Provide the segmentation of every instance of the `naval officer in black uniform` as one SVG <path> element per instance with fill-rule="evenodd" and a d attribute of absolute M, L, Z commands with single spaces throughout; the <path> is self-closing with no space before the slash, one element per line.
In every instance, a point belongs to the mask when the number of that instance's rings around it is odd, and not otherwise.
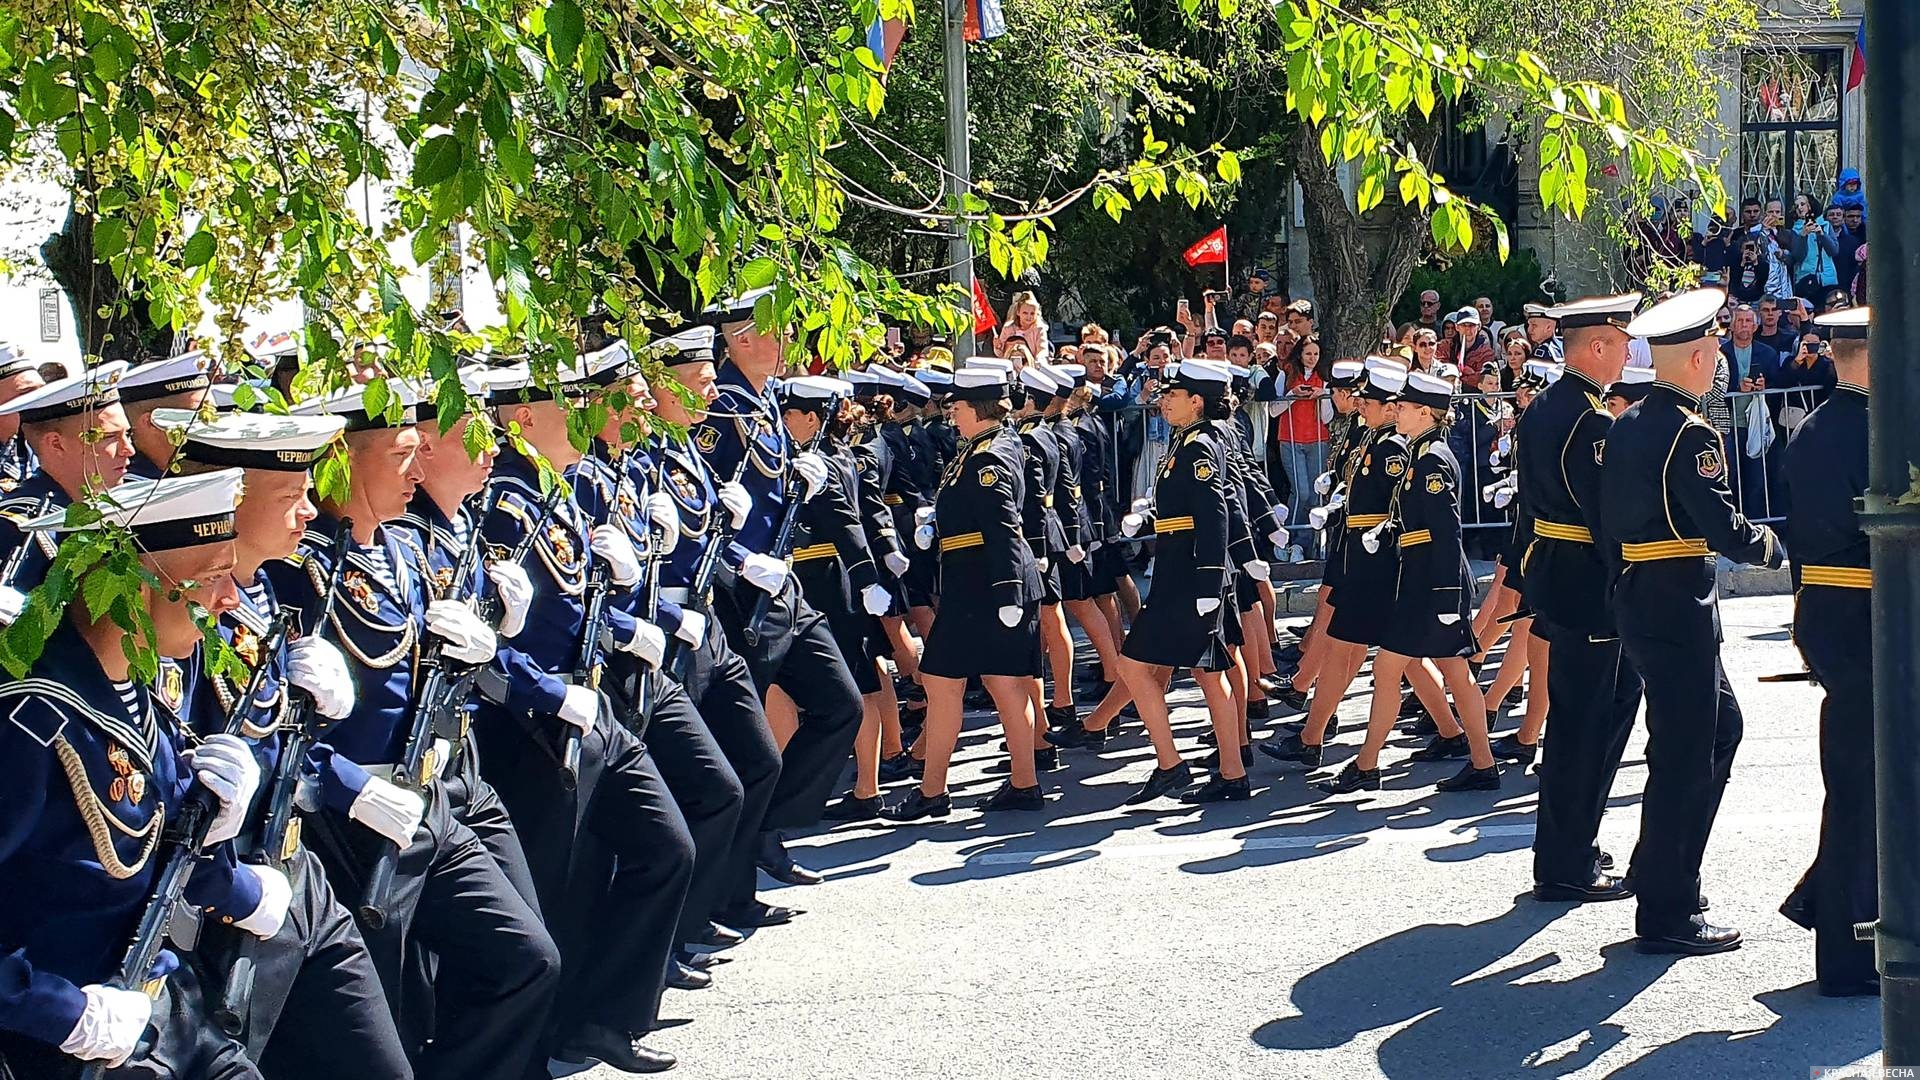
<path fill-rule="evenodd" d="M 96 366 L 0 404 L 0 416 L 18 417 L 21 435 L 38 463 L 38 470 L 24 478 L 0 503 L 0 562 L 25 543 L 29 546 L 12 586 L 24 592 L 41 583 L 56 554 L 57 544 L 45 533 L 27 539 L 20 526 L 42 510 L 62 510 L 87 492 L 109 490 L 126 478 L 134 453 L 127 416 L 119 402 L 117 382 L 128 366 L 120 361 Z"/>
<path fill-rule="evenodd" d="M 161 410 L 198 410 L 207 396 L 211 383 L 209 358 L 198 349 L 131 367 L 118 381 L 119 398 L 129 423 L 129 434 L 136 451 L 129 472 L 137 477 L 156 478 L 167 475 L 176 451 L 166 429 L 155 421 L 155 413 Z"/>
<path fill-rule="evenodd" d="M 1721 629 L 1716 596 L 1716 553 L 1735 561 L 1777 567 L 1783 554 L 1771 529 L 1750 522 L 1735 508 L 1728 480 L 1728 455 L 1717 431 L 1698 411 L 1699 397 L 1713 385 L 1718 352 L 1710 334 L 1725 297 L 1720 289 L 1699 289 L 1677 295 L 1631 321 L 1626 333 L 1647 339 L 1658 377 L 1646 397 L 1616 421 L 1603 450 L 1600 533 L 1624 563 L 1613 590 L 1613 609 L 1625 652 L 1645 680 L 1649 741 L 1641 833 L 1630 873 L 1637 893 L 1636 946 L 1642 952 L 1705 954 L 1739 947 L 1739 930 L 1708 924 L 1700 915 L 1699 867 L 1742 732 L 1742 715 L 1720 660 Z"/>
<path fill-rule="evenodd" d="M 1793 921 L 1816 932 L 1815 970 L 1819 992 L 1828 997 L 1879 993 L 1873 942 L 1855 940 L 1853 925 L 1874 920 L 1878 912 L 1872 681 L 1872 574 L 1868 541 L 1859 524 L 1854 501 L 1865 492 L 1868 468 L 1869 309 L 1862 307 L 1830 313 L 1814 321 L 1830 342 L 1838 381 L 1831 396 L 1794 432 L 1786 451 L 1786 478 L 1792 495 L 1786 528 L 1799 580 L 1793 637 L 1824 696 L 1820 716 L 1820 757 L 1826 794 L 1816 859 L 1781 909 Z"/>
<path fill-rule="evenodd" d="M 1528 537 L 1519 563 L 1525 606 L 1535 612 L 1534 633 L 1548 640 L 1547 689 L 1555 735 L 1541 760 L 1538 826 L 1534 843 L 1534 897 L 1543 900 L 1586 902 L 1622 899 L 1631 893 L 1601 869 L 1596 839 L 1606 801 L 1641 700 L 1640 677 L 1630 660 L 1623 659 L 1607 596 L 1615 566 L 1596 535 L 1600 527 L 1601 480 L 1606 440 L 1615 420 L 1603 403 L 1609 385 L 1622 378 L 1630 339 L 1625 329 L 1642 296 L 1635 294 L 1588 298 L 1549 310 L 1564 335 L 1564 372 L 1528 406 L 1515 451 L 1519 482 L 1517 535 Z"/>

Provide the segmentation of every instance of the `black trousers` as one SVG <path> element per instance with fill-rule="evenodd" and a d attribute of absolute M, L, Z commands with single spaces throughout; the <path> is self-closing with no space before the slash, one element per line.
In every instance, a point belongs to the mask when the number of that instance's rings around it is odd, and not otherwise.
<path fill-rule="evenodd" d="M 429 789 L 427 814 L 413 841 L 400 855 L 388 921 L 380 930 L 359 926 L 403 1040 L 413 1049 L 414 1073 L 421 1080 L 513 1079 L 521 1076 L 535 1048 L 528 1033 L 542 1029 L 558 985 L 560 958 L 554 940 L 473 832 L 451 816 L 441 781 Z M 368 869 L 387 842 L 376 833 L 335 813 L 308 816 L 305 834 L 334 887 L 347 897 L 360 897 Z M 431 1006 L 406 993 L 408 961 L 424 951 L 437 959 Z"/>
<path fill-rule="evenodd" d="M 1808 585 L 1801 590 L 1796 606 L 1795 640 L 1825 694 L 1820 711 L 1820 758 L 1825 794 L 1817 854 L 1795 890 L 1795 899 L 1812 915 L 1816 934 L 1816 977 L 1821 984 L 1839 986 L 1857 983 L 1876 975 L 1874 943 L 1854 940 L 1853 924 L 1874 920 L 1878 915 L 1871 610 L 1867 591 Z"/>
<path fill-rule="evenodd" d="M 645 678 L 653 699 L 651 718 L 639 736 L 683 816 L 695 850 L 694 866 L 681 912 L 676 942 L 685 942 L 702 933 L 723 896 L 735 838 L 745 799 L 744 787 L 708 725 L 681 686 L 657 674 L 636 672 L 633 679 L 620 680 L 623 686 L 636 686 L 635 679 Z M 638 716 L 632 703 L 616 702 L 615 708 L 631 718 Z"/>
<path fill-rule="evenodd" d="M 741 580 L 716 590 L 715 606 L 732 649 L 743 658 L 761 695 L 776 684 L 793 700 L 801 715 L 801 724 L 783 752 L 782 772 L 764 823 L 765 830 L 804 828 L 817 824 L 849 758 L 862 713 L 861 697 L 824 617 L 810 608 L 799 594 L 797 584 L 790 579 L 760 625 L 760 635 L 752 646 L 745 641 L 744 624 L 761 593 Z"/>
<path fill-rule="evenodd" d="M 408 1080 L 413 1071 L 363 937 L 352 916 L 334 894 L 317 857 L 300 847 L 285 867 L 294 890 L 287 918 L 274 938 L 260 940 L 230 928 L 204 927 L 201 945 L 194 958 L 209 1002 L 220 1000 L 239 956 L 244 954 L 252 965 L 253 981 L 241 1040 L 268 1080 L 321 1080 L 344 1075 L 363 1076 L 373 1080 Z"/>
<path fill-rule="evenodd" d="M 1548 699 L 1552 704 L 1553 736 L 1542 747 L 1533 875 L 1536 882 L 1550 884 L 1587 884 L 1599 871 L 1596 838 L 1610 791 L 1644 693 L 1638 670 L 1623 656 L 1619 639 L 1595 642 L 1583 631 L 1551 624 L 1545 628 L 1549 644 Z"/>
<path fill-rule="evenodd" d="M 475 723 L 488 749 L 480 765 L 509 812 L 526 853 L 547 925 L 565 961 L 552 1029 L 542 1038 L 530 1035 L 552 1057 L 582 1023 L 600 1024 L 623 1031 L 644 1032 L 654 1024 L 681 908 L 694 867 L 695 846 L 672 795 L 643 744 L 619 722 L 604 696 L 594 727 L 582 740 L 581 771 L 573 791 L 563 786 L 556 751 L 564 726 L 556 717 L 516 718 L 491 705 L 481 705 Z"/>
<path fill-rule="evenodd" d="M 151 1052 L 143 1058 L 105 1072 L 108 1080 L 260 1080 L 262 1074 L 237 1041 L 226 1036 L 209 1020 L 199 977 L 192 964 L 181 966 L 166 979 L 160 998 L 153 1003 L 150 1026 L 156 1037 Z M 9 1031 L 0 1030 L 0 1080 L 71 1080 L 80 1076 L 86 1064 L 52 1046 Z"/>
<path fill-rule="evenodd" d="M 1681 932 L 1697 912 L 1701 862 L 1743 732 L 1743 717 L 1721 663 L 1717 640 L 1689 644 L 1627 632 L 1623 637 L 1624 652 L 1644 677 L 1649 737 L 1647 747 L 1648 777 L 1642 801 L 1642 826 L 1631 869 L 1637 897 L 1636 930 L 1648 936 Z"/>
<path fill-rule="evenodd" d="M 469 828 L 493 857 L 515 889 L 536 913 L 540 911 L 536 889 L 526 855 L 507 809 L 495 790 L 484 779 L 481 770 L 479 741 L 470 735 L 462 751 L 444 777 L 451 814 Z"/>
<path fill-rule="evenodd" d="M 705 643 L 689 655 L 683 685 L 741 783 L 744 795 L 715 910 L 720 911 L 753 901 L 757 884 L 756 857 L 759 837 L 782 772 L 782 754 L 766 719 L 759 690 L 745 661 L 731 649 L 717 619 L 710 622 Z"/>

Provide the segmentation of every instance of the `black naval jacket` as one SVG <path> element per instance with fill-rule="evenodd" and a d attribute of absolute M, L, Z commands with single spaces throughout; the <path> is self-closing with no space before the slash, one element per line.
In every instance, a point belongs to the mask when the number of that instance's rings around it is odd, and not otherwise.
<path fill-rule="evenodd" d="M 800 506 L 793 533 L 790 559 L 810 604 L 823 611 L 862 612 L 860 595 L 879 579 L 856 502 L 860 493 L 854 467 L 844 445 L 822 445 L 822 457 L 829 465 L 829 475 L 821 490 Z"/>
<path fill-rule="evenodd" d="M 1360 535 L 1389 520 L 1394 492 L 1409 465 L 1406 441 L 1391 425 L 1368 431 L 1349 467 L 1344 522 L 1346 535 L 1341 541 L 1342 585 L 1358 585 L 1373 590 L 1369 595 L 1390 596 L 1393 583 L 1392 568 L 1397 556 L 1391 544 L 1383 543 L 1377 552 L 1367 552 Z"/>
<path fill-rule="evenodd" d="M 1562 378 L 1540 393 L 1526 411 L 1526 422 L 1516 430 L 1516 466 L 1519 476 L 1516 536 L 1524 546 L 1521 567 L 1525 603 L 1549 622 L 1600 637 L 1613 636 L 1613 618 L 1607 600 L 1612 571 L 1606 555 L 1614 549 L 1595 539 L 1600 523 L 1602 461 L 1614 420 L 1603 404 L 1603 389 L 1578 370 L 1568 368 Z"/>
<path fill-rule="evenodd" d="M 1728 478 L 1728 463 L 1719 433 L 1696 410 L 1699 400 L 1670 383 L 1655 382 L 1645 398 L 1617 420 L 1605 448 L 1601 490 L 1603 536 L 1625 564 L 1614 584 L 1615 610 L 1622 631 L 1657 640 L 1695 646 L 1721 640 L 1715 586 L 1715 552 L 1739 562 L 1778 567 L 1782 555 L 1772 530 L 1749 521 L 1736 509 Z"/>
<path fill-rule="evenodd" d="M 1070 542 L 1065 526 L 1055 504 L 1055 493 L 1061 470 L 1062 451 L 1053 428 L 1038 414 L 1017 420 L 1018 436 L 1026 450 L 1028 461 L 1024 467 L 1025 487 L 1022 506 L 1023 531 L 1035 556 L 1057 561 Z"/>
<path fill-rule="evenodd" d="M 1827 402 L 1812 412 L 1789 440 L 1784 467 L 1791 497 L 1786 526 L 1798 586 L 1856 590 L 1864 608 L 1872 585 L 1869 543 L 1858 522 L 1853 501 L 1866 490 L 1868 475 L 1868 390 L 1855 384 L 1839 381 Z"/>
<path fill-rule="evenodd" d="M 1042 594 L 1040 577 L 1032 550 L 1020 532 L 1021 508 L 1026 499 L 1026 452 L 1019 437 L 1003 425 L 961 441 L 943 477 L 936 503 L 942 617 L 971 612 L 977 618 L 997 618 L 997 608 L 1040 603 Z"/>
<path fill-rule="evenodd" d="M 1388 526 L 1400 551 L 1393 618 L 1382 646 L 1408 656 L 1456 656 L 1472 645 L 1473 577 L 1463 546 L 1458 500 L 1460 468 L 1451 448 L 1447 431 L 1437 426 L 1413 439 L 1407 450 L 1409 462 L 1393 500 L 1393 525 Z"/>
<path fill-rule="evenodd" d="M 1153 597 L 1182 603 L 1212 597 L 1225 598 L 1228 581 L 1229 509 L 1229 478 L 1212 422 L 1202 419 L 1174 432 L 1155 484 L 1152 527 L 1156 542 L 1154 562 Z"/>

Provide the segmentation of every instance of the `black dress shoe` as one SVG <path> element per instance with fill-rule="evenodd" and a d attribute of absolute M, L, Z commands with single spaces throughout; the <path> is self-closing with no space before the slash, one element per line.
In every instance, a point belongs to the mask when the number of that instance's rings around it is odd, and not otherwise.
<path fill-rule="evenodd" d="M 1306 744 L 1299 734 L 1291 734 L 1276 740 L 1270 740 L 1259 745 L 1261 752 L 1278 761 L 1301 764 L 1311 768 L 1317 768 L 1322 764 L 1324 748 L 1323 744 Z"/>
<path fill-rule="evenodd" d="M 1137 805 L 1150 802 L 1184 788 L 1192 783 L 1192 771 L 1189 764 L 1183 761 L 1172 767 L 1166 768 L 1156 768 L 1140 790 L 1125 800 L 1125 805 Z"/>
<path fill-rule="evenodd" d="M 1303 731 L 1308 723 L 1308 718 L 1304 716 L 1298 719 L 1284 722 L 1280 727 L 1290 732 L 1297 734 Z M 1330 717 L 1322 738 L 1328 740 L 1337 736 L 1340 730 L 1340 724 L 1337 717 Z"/>
<path fill-rule="evenodd" d="M 1437 722 L 1430 716 L 1423 713 L 1411 721 L 1406 727 L 1407 732 L 1416 736 L 1436 736 L 1439 730 Z"/>
<path fill-rule="evenodd" d="M 927 818 L 946 818 L 952 810 L 950 795 L 944 792 L 931 798 L 927 797 L 917 787 L 912 789 L 899 801 L 884 807 L 880 814 L 883 819 L 896 822 L 910 822 Z"/>
<path fill-rule="evenodd" d="M 1880 979 L 1876 976 L 1870 976 L 1858 980 L 1842 982 L 1819 981 L 1817 985 L 1817 993 L 1823 997 L 1844 997 L 1881 996 Z"/>
<path fill-rule="evenodd" d="M 758 900 L 725 909 L 716 914 L 731 927 L 762 928 L 786 925 L 805 912 L 798 909 L 766 903 Z"/>
<path fill-rule="evenodd" d="M 912 776 L 915 763 L 910 753 L 904 752 L 881 761 L 879 767 L 879 779 L 885 783 L 895 783 Z"/>
<path fill-rule="evenodd" d="M 745 941 L 745 936 L 731 928 L 717 923 L 709 922 L 705 932 L 693 940 L 690 944 L 716 949 L 731 948 Z"/>
<path fill-rule="evenodd" d="M 1293 712 L 1305 712 L 1309 704 L 1309 697 L 1307 693 L 1297 690 L 1290 683 L 1286 683 L 1272 695 L 1276 701 L 1287 710 Z"/>
<path fill-rule="evenodd" d="M 1560 902 L 1583 903 L 1612 901 L 1629 898 L 1633 895 L 1632 890 L 1607 874 L 1600 874 L 1586 884 L 1535 882 L 1532 891 L 1534 899 L 1545 902 Z"/>
<path fill-rule="evenodd" d="M 1408 690 L 1402 697 L 1398 713 L 1398 718 L 1405 719 L 1425 715 L 1425 709 L 1415 694 Z"/>
<path fill-rule="evenodd" d="M 1069 727 L 1049 733 L 1048 737 L 1056 749 L 1102 749 L 1107 742 L 1108 734 L 1106 729 L 1090 730 L 1076 723 Z"/>
<path fill-rule="evenodd" d="M 1501 784 L 1501 773 L 1497 763 L 1484 769 L 1473 767 L 1470 762 L 1454 775 L 1438 782 L 1435 789 L 1442 792 L 1499 790 Z"/>
<path fill-rule="evenodd" d="M 1266 720 L 1271 718 L 1271 712 L 1269 704 L 1265 697 L 1258 697 L 1248 702 L 1248 719 Z"/>
<path fill-rule="evenodd" d="M 1413 752 L 1410 756 L 1411 760 L 1418 762 L 1427 762 L 1468 757 L 1470 750 L 1466 736 L 1463 732 L 1451 738 L 1436 736 L 1425 746 Z"/>
<path fill-rule="evenodd" d="M 818 885 L 825 880 L 822 875 L 795 862 L 787 851 L 777 833 L 770 831 L 761 833 L 761 843 L 757 858 L 758 866 L 776 880 L 793 886 Z"/>
<path fill-rule="evenodd" d="M 1811 900 L 1806 889 L 1798 888 L 1779 906 L 1779 912 L 1790 921 L 1809 931 L 1816 929 L 1816 919 Z"/>
<path fill-rule="evenodd" d="M 595 1027 L 583 1032 L 559 1051 L 554 1061 L 562 1066 L 579 1066 L 579 1072 L 596 1064 L 605 1064 L 619 1071 L 640 1074 L 665 1072 L 675 1067 L 677 1060 L 672 1053 L 643 1046 L 639 1035 Z"/>
<path fill-rule="evenodd" d="M 1178 799 L 1185 804 L 1198 804 L 1228 801 L 1244 801 L 1252 798 L 1249 778 L 1244 775 L 1235 779 L 1228 779 L 1215 775 L 1205 782 L 1183 792 Z"/>
<path fill-rule="evenodd" d="M 709 988 L 714 980 L 708 972 L 694 969 L 676 962 L 669 964 L 666 985 L 673 989 L 691 991 Z"/>
<path fill-rule="evenodd" d="M 681 950 L 674 954 L 675 961 L 696 970 L 707 971 L 730 962 L 732 959 L 713 952 L 696 952 Z"/>
<path fill-rule="evenodd" d="M 1538 745 L 1521 742 L 1516 734 L 1509 734 L 1493 741 L 1491 745 L 1491 749 L 1496 759 L 1518 763 L 1524 766 L 1533 762 L 1538 750 Z"/>
<path fill-rule="evenodd" d="M 1044 798 L 1041 787 L 1037 784 L 1030 787 L 1015 787 L 1010 780 L 1005 782 L 991 795 L 979 801 L 974 808 L 982 812 L 1013 811 L 1036 811 L 1044 809 Z"/>
<path fill-rule="evenodd" d="M 1345 794 L 1364 789 L 1378 791 L 1381 787 L 1381 773 L 1379 769 L 1361 770 L 1355 762 L 1351 762 L 1333 779 L 1319 782 L 1316 786 L 1319 790 L 1331 794 Z"/>
<path fill-rule="evenodd" d="M 882 798 L 877 795 L 867 798 L 856 797 L 850 792 L 825 808 L 822 815 L 825 820 L 843 822 L 869 821 L 877 817 L 882 806 Z"/>
<path fill-rule="evenodd" d="M 1675 955 L 1706 955 L 1730 951 L 1739 947 L 1742 939 L 1738 929 L 1711 925 L 1698 915 L 1686 924 L 1668 933 L 1649 934 L 1641 933 L 1635 938 L 1635 949 L 1642 953 Z"/>
<path fill-rule="evenodd" d="M 1519 706 L 1525 701 L 1525 692 L 1521 686 L 1516 685 L 1505 695 L 1504 702 L 1509 706 Z"/>

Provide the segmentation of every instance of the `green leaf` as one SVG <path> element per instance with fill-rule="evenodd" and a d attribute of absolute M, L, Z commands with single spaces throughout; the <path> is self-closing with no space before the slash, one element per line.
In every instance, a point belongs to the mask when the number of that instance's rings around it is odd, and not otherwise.
<path fill-rule="evenodd" d="M 1229 184 L 1236 184 L 1240 181 L 1242 174 L 1242 167 L 1239 157 L 1233 150 L 1222 150 L 1216 163 L 1216 171 L 1221 180 Z"/>
<path fill-rule="evenodd" d="M 778 264 L 768 257 L 757 257 L 748 262 L 740 271 L 741 283 L 744 291 L 761 288 L 773 283 L 778 273 Z"/>
<path fill-rule="evenodd" d="M 534 160 L 532 155 L 521 141 L 516 138 L 500 139 L 496 144 L 496 151 L 502 168 L 513 182 L 523 189 L 531 188 L 533 182 Z"/>
<path fill-rule="evenodd" d="M 194 268 L 204 265 L 210 261 L 215 251 L 215 241 L 213 235 L 203 226 L 186 243 L 182 257 L 183 265 L 188 268 Z"/>
<path fill-rule="evenodd" d="M 582 10 L 573 0 L 552 0 L 545 12 L 546 29 L 555 59 L 563 65 L 571 66 L 583 37 L 585 28 Z"/>
<path fill-rule="evenodd" d="M 362 408 L 369 417 L 384 414 L 393 396 L 385 378 L 374 378 L 365 384 L 363 388 Z"/>
<path fill-rule="evenodd" d="M 414 185 L 421 187 L 433 187 L 450 179 L 460 171 L 465 150 L 459 138 L 451 134 L 439 134 L 428 140 L 415 157 L 411 178 Z"/>

